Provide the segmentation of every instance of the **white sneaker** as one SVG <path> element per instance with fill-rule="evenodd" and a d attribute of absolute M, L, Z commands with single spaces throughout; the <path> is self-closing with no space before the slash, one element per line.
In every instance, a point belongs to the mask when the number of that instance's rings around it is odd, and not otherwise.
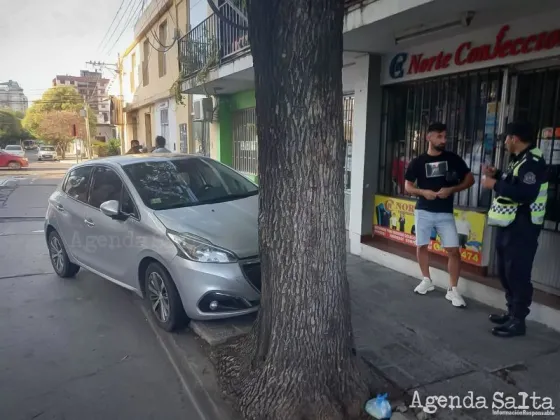
<path fill-rule="evenodd" d="M 421 282 L 414 290 L 414 292 L 419 294 L 424 295 L 428 292 L 433 291 L 435 288 L 431 279 L 425 277 Z"/>
<path fill-rule="evenodd" d="M 448 289 L 445 298 L 451 302 L 453 306 L 458 307 L 467 307 L 466 303 L 455 287 L 451 288 L 453 289 Z"/>

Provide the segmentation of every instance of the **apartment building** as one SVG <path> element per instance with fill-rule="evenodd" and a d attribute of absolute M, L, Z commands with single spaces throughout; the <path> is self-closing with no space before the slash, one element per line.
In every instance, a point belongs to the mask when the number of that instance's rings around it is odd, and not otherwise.
<path fill-rule="evenodd" d="M 63 75 L 57 75 L 53 80 L 53 86 L 74 86 L 95 114 L 97 119 L 96 132 L 91 134 L 93 138 L 98 141 L 106 141 L 117 136 L 115 126 L 110 117 L 111 112 L 110 99 L 108 95 L 109 84 L 111 80 L 103 77 L 101 72 L 81 70 L 79 76 Z"/>
<path fill-rule="evenodd" d="M 131 140 L 137 139 L 150 150 L 155 147 L 155 137 L 160 135 L 166 138 L 168 150 L 179 152 L 186 152 L 190 150 L 189 142 L 191 127 L 191 111 L 190 96 L 186 95 L 179 99 L 174 88 L 179 78 L 178 41 L 189 29 L 189 0 L 168 0 L 166 1 L 153 1 L 143 12 L 134 28 L 135 40 L 119 58 L 122 71 L 121 77 L 124 121 L 124 149 L 128 150 Z"/>
<path fill-rule="evenodd" d="M 509 120 L 524 119 L 533 122 L 538 145 L 547 157 L 550 174 L 550 188 L 546 220 L 534 266 L 533 276 L 536 293 L 531 317 L 560 330 L 560 261 L 555 255 L 560 243 L 560 6 L 556 0 L 529 2 L 521 0 L 411 0 L 399 2 L 392 0 L 347 0 L 344 27 L 344 63 L 342 72 L 347 150 L 347 197 L 345 210 L 351 253 L 421 279 L 414 255 L 414 199 L 404 192 L 404 174 L 409 162 L 427 148 L 425 136 L 428 123 L 438 120 L 447 124 L 448 146 L 466 160 L 475 176 L 476 186 L 456 196 L 456 220 L 458 228 L 467 238 L 462 250 L 464 273 L 460 288 L 464 295 L 494 306 L 502 307 L 503 297 L 497 278 L 494 231 L 485 221 L 493 194 L 480 188 L 481 162 L 503 168 L 508 160 L 499 136 Z M 185 80 L 182 86 L 183 93 L 210 95 L 218 114 L 209 117 L 212 156 L 253 177 L 257 175 L 258 140 L 254 129 L 255 111 L 253 63 L 246 30 L 246 16 L 240 5 L 229 0 L 217 1 L 221 14 L 241 25 L 232 26 L 212 13 L 181 40 L 180 59 Z M 435 263 L 443 269 L 445 255 L 436 237 L 431 246 Z M 447 283 L 445 271 L 437 269 L 433 280 L 444 288 Z"/>
<path fill-rule="evenodd" d="M 7 82 L 0 83 L 0 108 L 9 108 L 13 110 L 13 111 L 25 113 L 28 107 L 28 100 L 24 93 L 23 89 L 19 85 L 16 81 L 10 80 Z"/>

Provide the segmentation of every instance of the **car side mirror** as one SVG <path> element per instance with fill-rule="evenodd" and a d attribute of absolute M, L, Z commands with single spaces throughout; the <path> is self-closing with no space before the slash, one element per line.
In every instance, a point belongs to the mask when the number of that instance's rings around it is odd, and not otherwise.
<path fill-rule="evenodd" d="M 100 206 L 100 211 L 107 216 L 113 218 L 117 218 L 120 214 L 119 206 L 120 207 L 119 201 L 115 200 L 108 200 L 110 201 L 103 202 Z"/>

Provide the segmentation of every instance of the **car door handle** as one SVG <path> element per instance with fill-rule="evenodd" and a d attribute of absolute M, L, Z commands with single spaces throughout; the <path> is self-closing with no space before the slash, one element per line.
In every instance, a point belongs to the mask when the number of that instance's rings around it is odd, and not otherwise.
<path fill-rule="evenodd" d="M 88 219 L 84 219 L 84 223 L 88 226 L 90 227 L 94 227 L 95 226 L 94 222 Z"/>
<path fill-rule="evenodd" d="M 62 212 L 64 211 L 64 209 L 63 205 L 59 204 L 56 204 L 56 209 Z"/>

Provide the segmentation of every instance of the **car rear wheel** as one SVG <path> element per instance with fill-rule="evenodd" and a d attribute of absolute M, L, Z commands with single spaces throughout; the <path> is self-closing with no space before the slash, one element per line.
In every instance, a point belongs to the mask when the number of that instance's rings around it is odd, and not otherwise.
<path fill-rule="evenodd" d="M 64 247 L 62 240 L 57 232 L 53 230 L 49 235 L 48 243 L 50 259 L 53 267 L 58 276 L 65 278 L 72 277 L 76 275 L 80 268 L 78 265 L 71 263 Z"/>
<path fill-rule="evenodd" d="M 151 263 L 147 268 L 145 274 L 145 299 L 155 320 L 160 327 L 166 331 L 170 332 L 184 327 L 188 321 L 182 302 L 176 287 L 173 281 L 165 269 L 158 263 Z"/>
<path fill-rule="evenodd" d="M 19 169 L 21 168 L 21 164 L 20 163 L 15 161 L 12 161 L 8 163 L 8 167 L 12 169 Z"/>

